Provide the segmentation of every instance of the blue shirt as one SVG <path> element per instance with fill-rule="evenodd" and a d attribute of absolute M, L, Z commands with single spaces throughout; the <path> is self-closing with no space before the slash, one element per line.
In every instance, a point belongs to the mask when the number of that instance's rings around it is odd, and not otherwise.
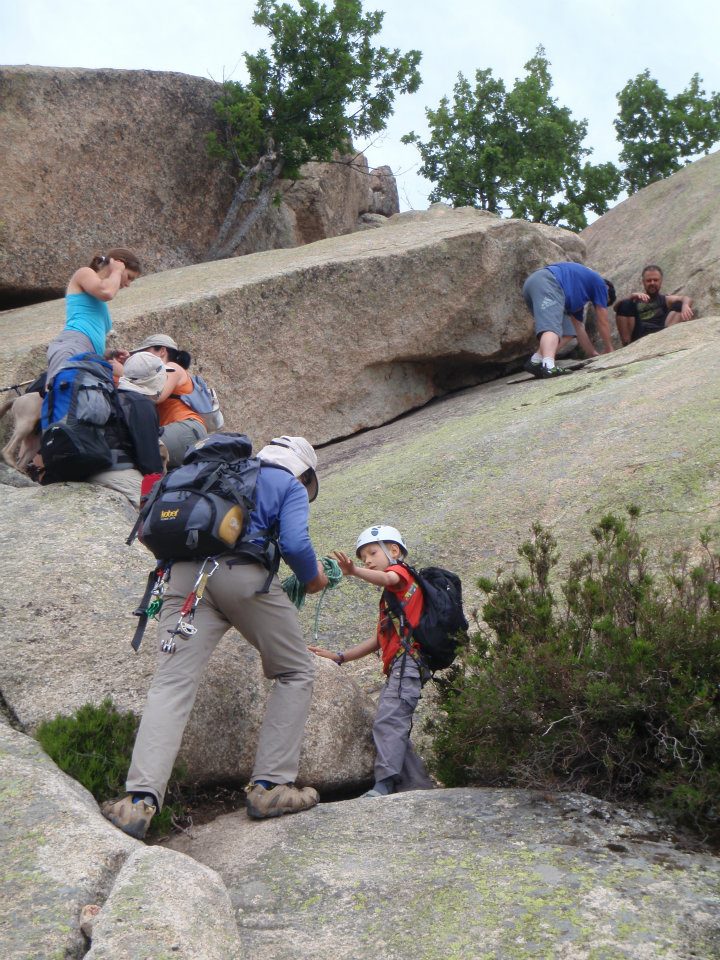
<path fill-rule="evenodd" d="M 275 522 L 279 520 L 279 547 L 283 559 L 290 567 L 301 583 L 306 584 L 318 574 L 316 555 L 310 539 L 308 528 L 309 518 L 309 502 L 306 488 L 288 471 L 282 468 L 262 464 L 255 490 L 255 509 L 251 512 L 248 533 L 249 539 L 253 539 L 253 533 L 270 529 Z"/>
<path fill-rule="evenodd" d="M 553 275 L 560 285 L 565 295 L 565 312 L 582 320 L 582 312 L 586 302 L 591 302 L 596 306 L 607 307 L 608 295 L 608 288 L 603 279 L 599 274 L 585 266 L 574 262 L 565 262 L 549 265 L 547 268 Z"/>
<path fill-rule="evenodd" d="M 94 352 L 102 356 L 105 351 L 106 337 L 112 326 L 109 310 L 106 303 L 83 291 L 84 292 L 67 294 L 65 298 L 66 306 L 66 324 L 65 328 L 77 331 L 88 337 L 92 344 Z"/>

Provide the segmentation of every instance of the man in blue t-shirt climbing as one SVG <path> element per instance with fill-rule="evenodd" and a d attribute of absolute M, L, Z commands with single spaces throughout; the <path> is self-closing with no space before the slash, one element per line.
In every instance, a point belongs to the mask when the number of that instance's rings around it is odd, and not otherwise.
<path fill-rule="evenodd" d="M 583 312 L 586 303 L 594 305 L 598 330 L 605 346 L 605 352 L 613 351 L 607 307 L 615 301 L 615 291 L 612 283 L 584 265 L 572 262 L 562 262 L 542 268 L 529 275 L 523 287 L 523 295 L 528 308 L 533 314 L 538 342 L 538 349 L 525 364 L 524 369 L 539 378 L 550 378 L 570 372 L 556 365 L 555 358 L 559 348 L 575 337 L 588 357 L 599 355 L 584 327 Z"/>

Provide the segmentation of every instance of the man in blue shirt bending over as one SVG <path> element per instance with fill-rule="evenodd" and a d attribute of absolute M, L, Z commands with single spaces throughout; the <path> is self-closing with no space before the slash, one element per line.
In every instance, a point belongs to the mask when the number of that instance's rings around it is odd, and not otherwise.
<path fill-rule="evenodd" d="M 303 437 L 281 436 L 262 448 L 257 455 L 262 464 L 255 490 L 255 503 L 249 519 L 248 539 L 258 547 L 246 556 L 230 552 L 217 557 L 217 564 L 194 617 L 195 632 L 170 655 L 161 655 L 148 695 L 134 747 L 126 783 L 127 797 L 105 803 L 101 812 L 120 830 L 142 840 L 154 814 L 161 808 L 169 778 L 205 666 L 222 636 L 233 626 L 259 651 L 265 676 L 274 681 L 259 736 L 252 779 L 247 789 L 247 815 L 259 819 L 308 810 L 320 800 L 317 791 L 309 786 L 299 788 L 294 785 L 305 724 L 310 705 L 315 670 L 314 657 L 307 649 L 294 607 L 278 580 L 275 549 L 267 540 L 268 531 L 277 530 L 276 546 L 308 593 L 319 592 L 329 583 L 322 564 L 317 558 L 308 532 L 309 504 L 318 494 L 317 458 L 313 447 Z M 166 637 L 197 585 L 198 561 L 182 561 L 173 563 L 159 619 L 159 636 Z"/>
<path fill-rule="evenodd" d="M 524 365 L 524 369 L 539 378 L 550 378 L 570 372 L 556 365 L 555 358 L 559 348 L 575 337 L 588 357 L 599 355 L 584 327 L 583 312 L 586 303 L 593 303 L 599 332 L 605 346 L 605 353 L 613 350 L 607 309 L 615 300 L 615 291 L 612 283 L 584 265 L 572 262 L 562 262 L 542 268 L 529 275 L 523 287 L 523 295 L 528 308 L 533 314 L 538 342 L 538 349 Z"/>

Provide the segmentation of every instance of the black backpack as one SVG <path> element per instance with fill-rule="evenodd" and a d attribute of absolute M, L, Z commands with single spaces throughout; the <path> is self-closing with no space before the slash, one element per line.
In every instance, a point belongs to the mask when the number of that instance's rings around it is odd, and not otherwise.
<path fill-rule="evenodd" d="M 110 420 L 118 415 L 118 405 L 111 364 L 94 353 L 83 353 L 70 358 L 57 373 L 44 397 L 41 418 L 42 433 L 41 453 L 45 469 L 45 482 L 83 480 L 110 467 L 114 461 L 104 430 Z"/>
<path fill-rule="evenodd" d="M 461 581 L 457 575 L 441 567 L 428 567 L 417 570 L 407 564 L 403 563 L 422 591 L 424 603 L 420 621 L 414 629 L 406 623 L 402 603 L 397 595 L 387 590 L 383 591 L 383 600 L 387 608 L 400 620 L 400 636 L 406 645 L 410 639 L 419 645 L 423 662 L 431 672 L 448 668 L 455 659 L 458 645 L 465 639 L 468 623 L 463 613 Z"/>
<path fill-rule="evenodd" d="M 274 552 L 271 560 L 267 549 L 243 540 L 254 503 L 255 489 L 261 465 L 257 458 L 253 458 L 251 441 L 243 434 L 213 434 L 197 443 L 186 452 L 182 465 L 158 481 L 140 512 L 137 521 L 126 543 L 130 544 L 137 537 L 158 559 L 169 560 L 201 559 L 229 552 L 244 553 L 269 567 L 274 561 Z M 259 536 L 266 535 L 272 540 L 271 532 L 264 531 Z"/>

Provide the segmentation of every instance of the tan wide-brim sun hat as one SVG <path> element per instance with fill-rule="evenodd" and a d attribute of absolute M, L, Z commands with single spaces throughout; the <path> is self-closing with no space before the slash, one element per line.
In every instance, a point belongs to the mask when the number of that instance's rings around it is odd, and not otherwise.
<path fill-rule="evenodd" d="M 131 355 L 124 365 L 123 374 L 119 379 L 118 388 L 135 391 L 153 398 L 158 397 L 165 385 L 167 376 L 163 361 L 157 355 L 147 352 L 138 352 Z"/>
<path fill-rule="evenodd" d="M 274 439 L 257 453 L 257 457 L 265 462 L 274 463 L 287 469 L 297 478 L 310 469 L 312 477 L 306 487 L 310 503 L 315 500 L 319 491 L 319 482 L 316 474 L 317 464 L 317 456 L 311 444 L 303 437 L 282 436 Z"/>
<path fill-rule="evenodd" d="M 129 352 L 133 354 L 147 350 L 151 347 L 163 347 L 175 350 L 179 350 L 177 343 L 168 335 L 158 333 L 149 336 L 139 345 Z"/>

